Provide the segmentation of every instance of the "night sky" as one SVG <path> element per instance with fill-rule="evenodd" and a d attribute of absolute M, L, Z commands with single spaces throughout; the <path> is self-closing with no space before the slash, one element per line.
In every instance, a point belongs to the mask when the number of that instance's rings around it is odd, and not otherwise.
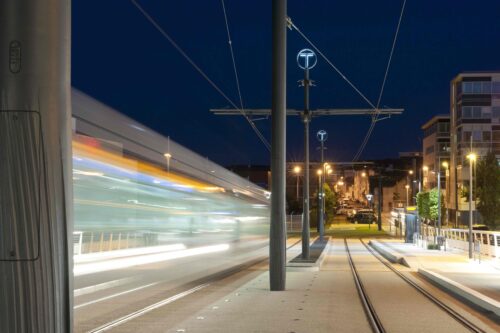
<path fill-rule="evenodd" d="M 209 113 L 209 109 L 229 106 L 228 102 L 178 53 L 128 0 L 73 0 L 72 5 L 72 82 L 73 86 L 198 153 L 224 165 L 239 164 L 269 164 L 269 153 L 242 117 L 215 116 Z M 408 0 L 393 60 L 381 106 L 406 108 L 405 114 L 378 123 L 361 159 L 393 157 L 400 151 L 421 150 L 422 125 L 435 114 L 449 113 L 449 82 L 459 71 L 500 70 L 500 1 L 496 0 Z M 376 103 L 403 0 L 304 1 L 288 0 L 288 14 L 294 22 L 372 102 Z M 175 1 L 139 0 L 141 4 L 179 45 L 233 101 L 238 102 L 238 98 L 228 45 L 221 2 L 196 0 Z M 271 104 L 271 0 L 225 0 L 245 108 L 268 108 Z M 321 128 L 329 132 L 327 159 L 335 161 L 351 161 L 371 123 L 368 116 L 315 118 L 311 126 L 311 138 Z M 311 90 L 311 108 L 365 108 L 369 106 L 320 58 L 311 75 L 318 85 Z M 288 108 L 303 108 L 303 92 L 297 82 L 304 74 L 296 65 L 296 52 L 309 45 L 294 31 L 288 30 Z M 302 125 L 298 117 L 289 117 L 287 131 L 287 155 L 289 160 L 300 160 L 303 154 Z M 270 142 L 270 120 L 256 122 Z M 317 139 L 312 139 L 312 158 L 316 157 Z"/>

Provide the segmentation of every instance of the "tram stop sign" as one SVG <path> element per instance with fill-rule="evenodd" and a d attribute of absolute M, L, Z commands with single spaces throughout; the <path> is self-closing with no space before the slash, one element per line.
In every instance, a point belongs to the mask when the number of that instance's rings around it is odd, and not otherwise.
<path fill-rule="evenodd" d="M 311 69 L 316 66 L 317 61 L 317 57 L 313 50 L 307 49 L 303 49 L 298 52 L 297 57 L 297 62 L 299 67 L 305 70 Z"/>
<path fill-rule="evenodd" d="M 318 141 L 323 142 L 325 142 L 327 140 L 328 136 L 327 132 L 325 130 L 321 130 L 317 132 L 317 137 Z"/>

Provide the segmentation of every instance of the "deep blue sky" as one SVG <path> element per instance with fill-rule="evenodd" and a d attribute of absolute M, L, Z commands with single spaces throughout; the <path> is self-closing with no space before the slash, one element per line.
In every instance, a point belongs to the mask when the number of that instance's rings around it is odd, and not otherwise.
<path fill-rule="evenodd" d="M 242 117 L 223 117 L 210 114 L 209 109 L 229 105 L 160 34 L 128 0 L 77 0 L 72 2 L 72 80 L 75 87 L 193 150 L 221 164 L 269 164 L 269 153 Z M 381 104 L 392 107 L 405 107 L 405 114 L 378 123 L 362 158 L 366 159 L 396 156 L 399 151 L 421 150 L 421 125 L 436 113 L 449 113 L 449 82 L 459 71 L 500 70 L 500 0 L 408 0 L 392 65 Z M 289 0 L 288 15 L 372 102 L 376 102 L 403 0 L 302 1 Z M 189 0 L 179 1 L 139 0 L 141 4 L 224 92 L 234 100 L 238 100 L 220 0 Z M 271 0 L 225 0 L 245 106 L 249 108 L 270 107 L 271 101 Z M 369 117 L 323 117 L 313 120 L 311 134 L 322 128 L 329 132 L 327 158 L 337 161 L 348 161 L 352 159 L 370 124 Z M 369 106 L 320 58 L 311 75 L 318 85 L 311 90 L 311 108 L 356 108 Z M 288 107 L 302 108 L 303 93 L 297 82 L 303 74 L 294 61 L 297 51 L 308 46 L 295 31 L 288 31 Z M 288 158 L 293 161 L 302 158 L 302 125 L 297 117 L 288 119 Z M 270 141 L 270 120 L 256 122 Z"/>

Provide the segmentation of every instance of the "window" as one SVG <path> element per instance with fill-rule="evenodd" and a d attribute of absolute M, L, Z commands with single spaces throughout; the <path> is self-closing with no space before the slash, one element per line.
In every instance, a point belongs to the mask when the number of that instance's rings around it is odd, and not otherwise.
<path fill-rule="evenodd" d="M 481 141 L 482 139 L 482 132 L 480 131 L 473 131 L 472 137 L 473 135 L 473 140 L 474 142 Z"/>
<path fill-rule="evenodd" d="M 480 94 L 482 90 L 481 87 L 481 82 L 473 82 L 473 93 L 476 94 Z"/>
<path fill-rule="evenodd" d="M 449 152 L 450 150 L 449 143 L 438 143 L 438 148 L 441 153 L 445 152 Z"/>
<path fill-rule="evenodd" d="M 482 82 L 482 93 L 485 94 L 491 94 L 491 82 Z"/>
<path fill-rule="evenodd" d="M 500 93 L 500 82 L 492 82 L 492 92 L 494 93 L 498 93 L 496 94 Z"/>
<path fill-rule="evenodd" d="M 500 107 L 496 106 L 498 107 L 492 107 L 492 112 L 491 117 L 494 118 L 500 118 Z"/>
<path fill-rule="evenodd" d="M 471 132 L 469 131 L 464 131 L 463 134 L 463 141 L 468 142 L 470 142 L 471 136 Z"/>
<path fill-rule="evenodd" d="M 491 141 L 491 132 L 487 131 L 483 131 L 482 134 L 482 141 L 487 141 L 487 142 Z"/>
<path fill-rule="evenodd" d="M 447 122 L 439 122 L 438 127 L 438 132 L 443 133 L 448 133 L 449 131 L 449 123 Z"/>
<path fill-rule="evenodd" d="M 464 82 L 462 83 L 463 93 L 465 94 L 469 94 L 473 92 L 472 87 L 472 82 Z"/>
<path fill-rule="evenodd" d="M 427 156 L 429 154 L 430 154 L 434 152 L 434 147 L 433 145 L 428 147 L 427 147 L 425 152 Z"/>
<path fill-rule="evenodd" d="M 472 118 L 472 107 L 463 107 L 462 110 L 462 114 L 463 118 Z"/>
<path fill-rule="evenodd" d="M 481 109 L 483 108 L 479 107 L 475 106 L 476 107 L 472 107 L 472 118 L 481 118 Z"/>

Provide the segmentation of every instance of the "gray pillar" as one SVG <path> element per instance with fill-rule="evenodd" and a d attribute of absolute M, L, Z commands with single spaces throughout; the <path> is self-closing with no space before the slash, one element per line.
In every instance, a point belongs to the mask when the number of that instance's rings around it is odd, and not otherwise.
<path fill-rule="evenodd" d="M 304 124 L 304 169 L 303 192 L 303 213 L 302 236 L 302 259 L 309 259 L 310 225 L 310 207 L 309 203 L 310 199 L 309 182 L 310 184 L 309 151 L 309 125 L 311 118 L 309 108 L 309 71 L 307 68 L 304 72 L 304 112 L 302 116 Z"/>
<path fill-rule="evenodd" d="M 271 291 L 281 291 L 285 289 L 286 279 L 286 213 L 285 209 L 286 205 L 285 195 L 286 187 L 285 181 L 286 173 L 286 27 L 286 8 L 287 0 L 273 0 L 272 5 L 272 97 L 272 132 L 271 167 L 271 215 L 270 238 L 270 287 Z"/>
<path fill-rule="evenodd" d="M 70 90 L 70 0 L 5 0 L 0 2 L 0 242 L 0 332 L 20 332 L 61 333 L 72 332 L 72 244 L 69 240 L 72 232 L 71 217 L 72 211 L 71 130 Z"/>

